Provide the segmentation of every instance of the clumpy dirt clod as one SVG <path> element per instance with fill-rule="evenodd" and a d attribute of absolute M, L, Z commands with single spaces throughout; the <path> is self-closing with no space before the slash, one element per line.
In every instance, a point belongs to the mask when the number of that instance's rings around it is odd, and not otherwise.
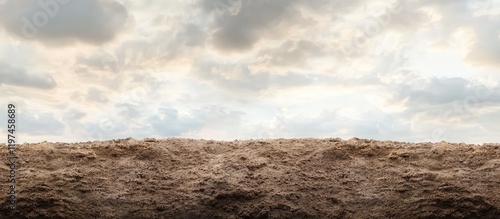
<path fill-rule="evenodd" d="M 17 207 L 15 211 L 9 210 L 6 195 L 0 205 L 0 218 L 123 218 L 138 219 L 145 218 L 349 218 L 500 218 L 500 146 L 496 144 L 472 145 L 444 143 L 420 143 L 416 144 L 358 139 L 293 139 L 226 141 L 179 139 L 147 139 L 143 141 L 129 138 L 118 140 L 69 144 L 65 143 L 51 143 L 25 144 L 17 146 Z M 0 193 L 7 194 L 10 186 L 6 179 L 0 182 Z M 9 166 L 4 165 L 0 170 L 5 179 L 9 174 Z M 7 150 L 2 150 L 2 156 L 7 158 Z"/>

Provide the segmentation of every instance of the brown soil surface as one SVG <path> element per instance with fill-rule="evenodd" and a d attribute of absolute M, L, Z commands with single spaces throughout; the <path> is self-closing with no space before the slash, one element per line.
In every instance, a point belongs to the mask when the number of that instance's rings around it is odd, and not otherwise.
<path fill-rule="evenodd" d="M 0 184 L 3 200 L 0 206 L 0 218 L 128 218 L 132 219 L 149 218 L 496 218 L 500 218 L 500 146 L 496 144 L 473 145 L 444 143 L 420 143 L 416 144 L 356 139 L 291 139 L 230 141 L 192 140 L 188 139 L 138 140 L 130 139 L 69 144 L 65 143 L 20 144 L 16 150 L 18 156 L 17 175 L 18 206 L 14 212 L 8 209 L 7 194 L 9 190 L 7 180 L 9 167 L 2 164 L 1 173 L 4 179 Z M 7 150 L 3 144 L 2 155 L 7 161 Z"/>

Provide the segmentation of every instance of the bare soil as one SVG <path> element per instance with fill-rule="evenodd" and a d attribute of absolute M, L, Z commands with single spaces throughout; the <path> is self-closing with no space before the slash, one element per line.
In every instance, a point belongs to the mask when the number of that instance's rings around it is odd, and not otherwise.
<path fill-rule="evenodd" d="M 138 140 L 130 138 L 117 140 L 68 144 L 64 143 L 43 143 L 19 145 L 17 149 L 17 208 L 13 211 L 9 210 L 7 201 L 9 166 L 2 164 L 0 187 L 3 199 L 0 203 L 0 218 L 128 218 L 132 219 L 151 218 L 348 218 L 500 218 L 500 144 L 471 145 L 445 143 L 409 143 L 356 139 L 292 139 L 229 141 L 195 140 L 188 139 Z M 7 164 L 7 149 L 4 143 L 1 155 Z"/>

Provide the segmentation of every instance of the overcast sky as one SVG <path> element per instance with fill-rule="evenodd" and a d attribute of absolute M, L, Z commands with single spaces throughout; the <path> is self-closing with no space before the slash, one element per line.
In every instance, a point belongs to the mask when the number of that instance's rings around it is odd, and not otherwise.
<path fill-rule="evenodd" d="M 7 103 L 16 103 L 18 110 L 18 142 L 58 141 L 63 142 L 102 140 L 117 138 L 180 137 L 224 140 L 270 138 L 328 137 L 350 138 L 354 137 L 415 142 L 446 141 L 471 143 L 500 142 L 500 0 L 404 0 L 391 2 L 387 0 L 206 0 L 165 1 L 113 0 L 0 0 L 0 103 L 2 108 L 0 131 L 6 133 Z"/>

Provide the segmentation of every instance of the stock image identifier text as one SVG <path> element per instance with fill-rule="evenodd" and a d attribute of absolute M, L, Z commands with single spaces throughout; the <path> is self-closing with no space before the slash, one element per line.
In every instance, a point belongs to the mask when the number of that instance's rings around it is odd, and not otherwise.
<path fill-rule="evenodd" d="M 7 114 L 8 118 L 7 122 L 7 141 L 8 157 L 9 175 L 8 180 L 9 184 L 8 201 L 11 209 L 15 208 L 17 203 L 16 192 L 16 155 L 15 151 L 16 147 L 16 106 L 13 104 L 8 104 Z"/>

